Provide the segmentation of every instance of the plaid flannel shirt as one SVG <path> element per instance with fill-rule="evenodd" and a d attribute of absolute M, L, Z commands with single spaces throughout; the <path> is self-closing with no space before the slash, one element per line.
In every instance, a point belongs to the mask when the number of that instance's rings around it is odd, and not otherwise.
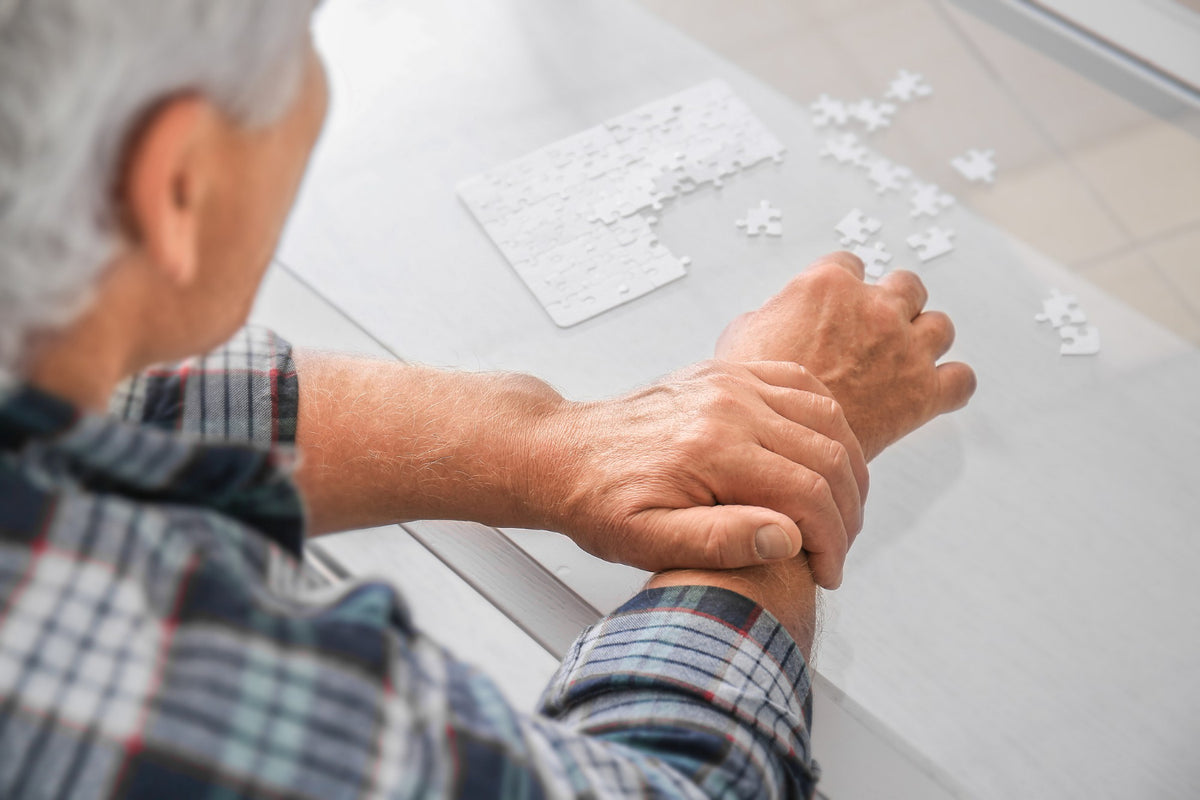
<path fill-rule="evenodd" d="M 114 397 L 111 416 L 88 415 L 28 386 L 0 381 L 0 797 L 7 798 L 484 798 L 803 797 L 812 794 L 816 771 L 809 757 L 810 677 L 795 643 L 766 611 L 735 593 L 695 587 L 644 592 L 580 636 L 545 693 L 539 714 L 517 713 L 488 678 L 453 658 L 416 630 L 403 602 L 389 585 L 365 581 L 325 589 L 307 585 L 297 562 L 303 535 L 302 505 L 288 474 L 300 395 L 288 345 L 266 332 L 248 330 L 216 354 L 140 375 Z"/>

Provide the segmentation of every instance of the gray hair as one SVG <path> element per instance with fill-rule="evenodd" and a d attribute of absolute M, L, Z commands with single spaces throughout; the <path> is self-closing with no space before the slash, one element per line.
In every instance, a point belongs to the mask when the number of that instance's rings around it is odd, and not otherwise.
<path fill-rule="evenodd" d="M 19 371 L 31 334 L 64 327 L 86 309 L 103 269 L 116 254 L 120 238 L 115 191 L 121 154 L 135 128 L 158 102 L 190 90 L 205 95 L 239 124 L 250 126 L 273 122 L 289 108 L 297 92 L 305 66 L 307 33 L 314 0 L 0 0 L 0 371 Z"/>

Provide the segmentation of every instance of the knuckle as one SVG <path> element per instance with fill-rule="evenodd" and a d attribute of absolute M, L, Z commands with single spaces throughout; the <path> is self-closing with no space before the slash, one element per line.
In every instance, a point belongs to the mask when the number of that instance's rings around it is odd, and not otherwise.
<path fill-rule="evenodd" d="M 808 501 L 817 505 L 821 505 L 832 502 L 832 491 L 826 478 L 817 472 L 813 471 L 808 471 L 801 480 L 801 492 Z"/>
<path fill-rule="evenodd" d="M 731 543 L 731 537 L 727 535 L 728 531 L 721 525 L 713 525 L 708 531 L 701 548 L 702 557 L 708 565 L 721 566 L 735 563 L 733 549 Z"/>
<path fill-rule="evenodd" d="M 813 405 L 813 409 L 819 422 L 826 428 L 837 426 L 844 418 L 844 412 L 839 402 L 832 397 L 818 394 L 810 393 L 810 398 Z"/>
<path fill-rule="evenodd" d="M 870 304 L 865 312 L 869 325 L 876 330 L 888 330 L 898 327 L 902 324 L 902 316 L 898 311 L 895 303 L 881 300 Z"/>
<path fill-rule="evenodd" d="M 788 382 L 796 386 L 810 384 L 811 373 L 807 368 L 798 363 L 790 361 L 780 361 L 780 369 L 784 372 Z"/>
<path fill-rule="evenodd" d="M 819 291 L 828 292 L 835 290 L 844 284 L 846 279 L 852 277 L 829 256 L 816 263 L 809 273 L 812 283 Z"/>
<path fill-rule="evenodd" d="M 930 315 L 932 321 L 937 328 L 938 333 L 945 339 L 952 342 L 956 334 L 955 326 L 949 315 L 940 311 L 925 312 Z"/>
<path fill-rule="evenodd" d="M 736 415 L 741 411 L 743 404 L 735 382 L 726 377 L 722 377 L 714 380 L 704 393 L 701 403 L 702 415 L 707 418 L 727 418 L 731 415 Z"/>
<path fill-rule="evenodd" d="M 896 287 L 903 293 L 917 295 L 925 293 L 926 289 L 922 279 L 917 275 L 910 271 L 901 270 L 897 272 L 893 273 Z"/>
<path fill-rule="evenodd" d="M 698 362 L 683 369 L 680 374 L 691 380 L 705 380 L 723 371 L 724 367 L 722 362 L 710 359 Z"/>
<path fill-rule="evenodd" d="M 851 461 L 848 449 L 842 442 L 835 440 L 829 440 L 825 446 L 825 456 L 827 463 L 831 465 L 834 470 L 843 473 L 851 473 Z"/>

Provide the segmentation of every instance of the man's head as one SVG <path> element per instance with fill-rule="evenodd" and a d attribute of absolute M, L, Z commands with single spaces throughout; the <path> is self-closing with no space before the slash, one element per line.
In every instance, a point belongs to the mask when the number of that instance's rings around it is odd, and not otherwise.
<path fill-rule="evenodd" d="M 326 111 L 324 75 L 307 34 L 314 0 L 0 0 L 0 369 L 26 371 L 36 343 L 89 318 L 105 301 L 123 306 L 127 325 L 155 332 L 131 357 L 151 360 L 181 355 L 217 342 L 241 322 L 273 249 Z"/>

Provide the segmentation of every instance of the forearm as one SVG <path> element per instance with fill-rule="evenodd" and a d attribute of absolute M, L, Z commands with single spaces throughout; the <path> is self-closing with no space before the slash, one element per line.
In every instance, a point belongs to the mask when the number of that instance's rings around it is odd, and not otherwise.
<path fill-rule="evenodd" d="M 504 526 L 540 525 L 532 500 L 542 476 L 531 472 L 540 461 L 533 430 L 565 401 L 544 382 L 522 375 L 457 373 L 408 364 L 299 350 L 295 354 L 301 389 L 297 442 L 302 461 L 296 477 L 308 505 L 311 532 L 318 533 L 387 524 L 412 519 L 456 518 Z"/>
<path fill-rule="evenodd" d="M 807 661 L 815 638 L 817 588 L 803 552 L 799 557 L 787 561 L 731 570 L 673 570 L 656 574 L 647 585 L 648 589 L 676 586 L 713 586 L 735 592 L 761 605 L 774 615 L 791 635 Z"/>

